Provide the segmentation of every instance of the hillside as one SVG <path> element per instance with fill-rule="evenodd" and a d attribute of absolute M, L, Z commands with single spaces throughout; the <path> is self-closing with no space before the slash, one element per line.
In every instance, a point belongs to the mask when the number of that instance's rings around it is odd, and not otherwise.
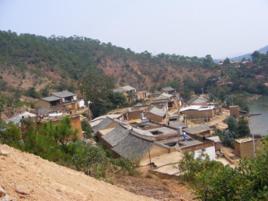
<path fill-rule="evenodd" d="M 15 198 L 18 200 L 23 200 L 34 201 L 32 200 L 45 201 L 63 200 L 78 201 L 95 201 L 99 200 L 104 201 L 123 201 L 127 200 L 131 201 L 154 200 L 142 196 L 138 196 L 113 185 L 97 180 L 82 173 L 58 165 L 40 158 L 40 157 L 25 153 L 4 145 L 0 145 L 0 185 L 9 196 L 11 198 Z M 1 199 L 1 187 L 0 189 L 0 201 Z"/>
<path fill-rule="evenodd" d="M 118 97 L 112 95 L 112 89 L 120 85 L 126 84 L 131 85 L 139 90 L 156 90 L 163 86 L 171 86 L 177 89 L 185 100 L 190 98 L 193 93 L 200 93 L 205 92 L 211 94 L 213 98 L 219 99 L 226 102 L 225 98 L 231 100 L 234 93 L 268 94 L 268 86 L 267 73 L 268 71 L 267 54 L 255 55 L 252 62 L 244 63 L 230 63 L 226 62 L 222 65 L 215 64 L 212 57 L 208 55 L 203 58 L 165 54 L 153 55 L 146 51 L 141 53 L 136 53 L 129 49 L 120 48 L 109 43 L 103 43 L 97 40 L 88 38 L 75 36 L 66 38 L 53 36 L 48 38 L 29 34 L 18 34 L 11 32 L 0 31 L 0 112 L 2 107 L 14 114 L 14 108 L 18 108 L 26 102 L 29 106 L 29 101 L 27 97 L 36 98 L 43 96 L 47 96 L 51 91 L 68 89 L 77 93 L 93 103 L 91 107 L 94 116 L 98 116 L 120 106 L 116 101 Z"/>
<path fill-rule="evenodd" d="M 154 56 L 147 52 L 140 53 L 136 53 L 128 49 L 117 47 L 109 43 L 101 43 L 100 41 L 76 36 L 67 38 L 63 37 L 52 37 L 48 38 L 29 34 L 18 34 L 11 32 L 6 32 L 2 31 L 0 34 L 0 63 L 1 77 L 0 88 L 5 88 L 26 90 L 33 85 L 38 91 L 44 89 L 62 85 L 76 87 L 80 79 L 91 69 L 98 68 L 106 75 L 113 78 L 116 85 L 125 84 L 129 84 L 140 89 L 148 89 L 175 80 L 183 81 L 189 79 L 201 79 L 209 77 L 213 72 L 210 67 L 214 65 L 212 58 L 208 56 L 204 58 L 190 57 L 175 55 L 162 54 Z"/>

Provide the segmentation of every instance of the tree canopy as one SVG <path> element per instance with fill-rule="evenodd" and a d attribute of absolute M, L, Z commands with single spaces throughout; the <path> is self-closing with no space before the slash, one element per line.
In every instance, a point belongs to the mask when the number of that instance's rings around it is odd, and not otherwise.
<path fill-rule="evenodd" d="M 192 154 L 187 154 L 181 162 L 180 161 L 179 167 L 183 174 L 182 178 L 186 181 L 189 182 L 194 189 L 199 199 L 203 201 L 230 201 L 228 200 L 237 201 L 264 201 L 268 199 L 268 178 L 267 174 L 268 166 L 268 149 L 267 138 L 263 145 L 263 149 L 258 153 L 256 158 L 243 160 L 235 169 L 229 166 L 225 166 L 219 162 L 209 160 L 208 158 L 204 160 L 202 159 L 194 159 Z"/>

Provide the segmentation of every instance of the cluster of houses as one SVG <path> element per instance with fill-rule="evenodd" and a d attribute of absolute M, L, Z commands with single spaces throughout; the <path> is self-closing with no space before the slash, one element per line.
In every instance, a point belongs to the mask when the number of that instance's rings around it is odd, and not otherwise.
<path fill-rule="evenodd" d="M 208 155 L 211 159 L 215 159 L 216 155 L 215 151 L 214 142 L 201 138 L 195 137 L 202 132 L 206 132 L 210 133 L 210 129 L 201 127 L 192 129 L 187 128 L 183 123 L 174 121 L 168 125 L 168 124 L 159 123 L 148 119 L 143 119 L 142 121 L 135 123 L 130 123 L 126 120 L 125 120 L 123 115 L 110 114 L 112 115 L 106 115 L 95 119 L 90 122 L 95 136 L 97 140 L 111 150 L 114 154 L 130 160 L 134 162 L 139 166 L 143 166 L 152 164 L 153 159 L 162 155 L 174 152 L 181 152 L 181 153 L 190 151 L 195 153 L 196 158 L 202 154 Z"/>
<path fill-rule="evenodd" d="M 236 140 L 235 145 L 234 156 L 224 149 L 218 136 L 214 135 L 215 126 L 210 123 L 223 113 L 223 108 L 218 104 L 209 100 L 208 96 L 203 94 L 192 98 L 189 102 L 185 103 L 173 87 L 164 87 L 159 91 L 152 93 L 145 91 L 137 91 L 134 87 L 128 86 L 124 86 L 113 90 L 114 92 L 123 94 L 126 98 L 129 104 L 134 106 L 114 110 L 103 116 L 91 120 L 91 114 L 88 103 L 83 100 L 78 98 L 76 94 L 66 90 L 52 93 L 50 96 L 41 98 L 34 105 L 34 110 L 25 112 L 14 116 L 7 120 L 7 122 L 12 122 L 19 125 L 24 118 L 30 118 L 40 123 L 50 121 L 57 122 L 64 117 L 68 116 L 71 120 L 71 124 L 78 132 L 78 138 L 85 141 L 81 125 L 82 120 L 88 120 L 92 128 L 94 138 L 97 142 L 102 144 L 109 149 L 116 156 L 125 158 L 133 162 L 138 166 L 149 166 L 154 168 L 152 170 L 162 174 L 175 175 L 179 174 L 176 164 L 181 160 L 185 152 L 189 152 L 193 153 L 195 158 L 201 157 L 208 157 L 212 160 L 217 160 L 226 164 L 232 164 L 239 157 L 244 158 L 253 156 L 254 152 L 252 151 L 259 142 L 250 138 Z M 228 109 L 228 114 L 237 118 L 240 114 L 239 107 L 233 106 Z"/>
<path fill-rule="evenodd" d="M 141 93 L 129 85 L 117 89 L 114 91 L 124 94 L 130 103 L 138 103 L 130 107 L 115 110 L 105 115 L 92 120 L 90 123 L 97 141 L 105 146 L 109 149 L 116 155 L 135 162 L 139 166 L 145 166 L 150 165 L 154 171 L 163 174 L 179 175 L 178 168 L 173 166 L 181 160 L 185 152 L 189 152 L 193 153 L 195 158 L 202 157 L 208 157 L 212 160 L 217 160 L 223 163 L 232 165 L 240 157 L 252 157 L 253 149 L 252 145 L 254 144 L 252 138 L 240 139 L 236 140 L 235 145 L 234 156 L 230 156 L 230 152 L 227 153 L 222 147 L 220 138 L 214 134 L 215 127 L 209 123 L 222 114 L 223 109 L 220 104 L 210 101 L 207 95 L 202 94 L 193 98 L 188 102 L 184 103 L 174 88 L 168 87 L 162 88 L 159 92 L 151 93 L 143 91 Z M 238 118 L 240 113 L 238 106 L 233 106 L 228 109 L 228 114 Z"/>
<path fill-rule="evenodd" d="M 65 90 L 64 91 L 54 92 L 48 97 L 44 97 L 40 99 L 34 103 L 34 109 L 20 113 L 6 120 L 8 123 L 10 122 L 20 126 L 24 119 L 30 119 L 37 123 L 42 123 L 50 121 L 56 123 L 65 117 L 69 117 L 72 127 L 77 130 L 77 134 L 79 139 L 83 139 L 83 133 L 81 125 L 81 121 L 87 118 L 91 118 L 91 113 L 87 103 L 82 99 L 78 99 L 77 95 L 69 91 Z"/>

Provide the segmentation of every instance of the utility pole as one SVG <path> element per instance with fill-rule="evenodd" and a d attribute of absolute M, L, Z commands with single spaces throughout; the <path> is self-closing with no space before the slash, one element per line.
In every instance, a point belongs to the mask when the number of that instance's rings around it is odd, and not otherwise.
<path fill-rule="evenodd" d="M 253 145 L 253 156 L 255 159 L 256 155 L 256 149 L 255 138 L 254 133 L 252 133 Z"/>
<path fill-rule="evenodd" d="M 149 155 L 150 167 L 152 165 L 151 158 L 150 149 L 148 151 Z"/>

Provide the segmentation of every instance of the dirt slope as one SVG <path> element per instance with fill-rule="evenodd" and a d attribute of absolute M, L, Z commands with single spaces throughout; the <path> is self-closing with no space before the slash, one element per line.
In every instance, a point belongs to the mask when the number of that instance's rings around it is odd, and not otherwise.
<path fill-rule="evenodd" d="M 35 200 L 46 201 L 62 200 L 67 201 L 87 201 L 132 201 L 153 200 L 142 196 L 138 196 L 113 185 L 97 180 L 77 171 L 57 165 L 57 164 L 44 160 L 37 156 L 30 154 L 21 152 L 5 145 L 0 145 L 0 189 L 3 188 L 9 196 L 18 200 L 27 200 L 31 201 Z"/>
<path fill-rule="evenodd" d="M 117 177 L 114 182 L 114 184 L 118 186 L 136 194 L 151 197 L 160 201 L 197 201 L 195 196 L 193 192 L 189 187 L 182 183 L 179 183 L 177 178 L 166 178 L 166 179 L 155 176 L 150 174 L 150 175 L 145 178 L 139 177 L 133 177 L 129 176 Z"/>

